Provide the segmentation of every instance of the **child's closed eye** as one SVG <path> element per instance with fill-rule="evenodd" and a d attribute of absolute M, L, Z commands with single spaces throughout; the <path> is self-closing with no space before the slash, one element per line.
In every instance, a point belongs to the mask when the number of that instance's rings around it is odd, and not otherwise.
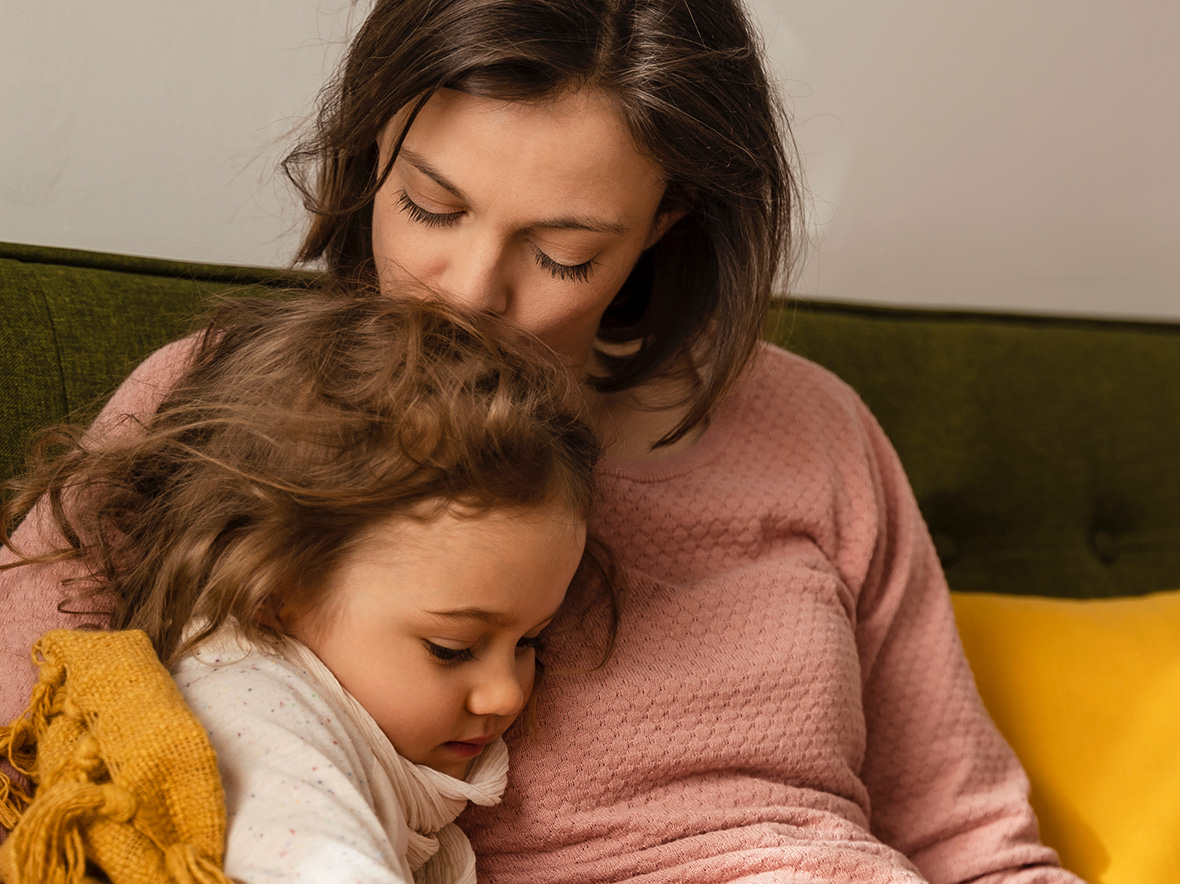
<path fill-rule="evenodd" d="M 536 636 L 527 636 L 523 637 L 518 641 L 517 646 L 518 650 L 541 650 L 544 646 L 544 640 L 541 634 Z"/>
<path fill-rule="evenodd" d="M 453 648 L 437 644 L 428 640 L 424 640 L 424 645 L 430 654 L 441 662 L 454 664 L 469 661 L 475 658 L 471 648 Z"/>

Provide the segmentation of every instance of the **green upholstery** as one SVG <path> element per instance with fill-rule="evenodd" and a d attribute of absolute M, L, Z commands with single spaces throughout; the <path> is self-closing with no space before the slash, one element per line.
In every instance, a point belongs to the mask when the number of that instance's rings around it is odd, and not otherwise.
<path fill-rule="evenodd" d="M 70 415 L 84 417 L 92 413 L 135 365 L 156 348 L 198 326 L 206 295 L 267 286 L 304 284 L 310 277 L 264 269 L 214 266 L 34 246 L 0 243 L 0 375 L 6 386 L 0 401 L 0 476 L 7 478 L 20 467 L 26 442 L 36 429 Z"/>
<path fill-rule="evenodd" d="M 1180 586 L 1180 324 L 1127 323 L 895 309 L 815 303 L 790 303 L 771 317 L 772 338 L 835 371 L 860 392 L 898 448 L 955 590 L 1081 597 L 1128 596 Z M 210 293 L 307 282 L 306 275 L 0 244 L 0 375 L 6 386 L 0 401 L 0 475 L 16 470 L 22 448 L 35 428 L 92 407 L 150 350 L 192 328 L 204 297 Z"/>

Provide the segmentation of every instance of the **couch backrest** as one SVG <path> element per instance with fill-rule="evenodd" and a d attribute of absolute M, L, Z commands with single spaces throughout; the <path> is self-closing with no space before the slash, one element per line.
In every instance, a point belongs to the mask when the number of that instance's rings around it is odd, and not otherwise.
<path fill-rule="evenodd" d="M 269 270 L 178 262 L 90 252 L 0 243 L 0 376 L 6 385 L 0 401 L 0 475 L 6 477 L 19 468 L 28 438 L 40 427 L 73 415 L 84 419 L 92 414 L 119 382 L 151 351 L 199 326 L 208 298 L 218 293 L 269 291 L 269 286 L 306 283 L 309 277 Z"/>
<path fill-rule="evenodd" d="M 861 394 L 897 447 L 955 590 L 1084 597 L 1131 595 L 1180 586 L 1180 324 L 1123 323 L 792 302 L 777 308 L 768 327 L 771 338 L 835 371 Z M 307 276 L 0 243 L 0 380 L 0 474 L 7 476 L 18 466 L 21 451 L 35 428 L 92 409 L 146 353 L 193 328 L 209 294 L 310 282 Z"/>

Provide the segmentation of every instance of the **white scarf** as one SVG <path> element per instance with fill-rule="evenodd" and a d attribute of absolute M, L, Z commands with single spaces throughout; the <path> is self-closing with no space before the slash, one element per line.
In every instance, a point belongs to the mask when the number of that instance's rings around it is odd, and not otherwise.
<path fill-rule="evenodd" d="M 473 765 L 466 779 L 458 779 L 423 765 L 414 764 L 398 754 L 370 714 L 339 683 L 330 671 L 308 647 L 288 637 L 281 652 L 285 659 L 304 670 L 325 689 L 326 695 L 346 711 L 392 783 L 410 830 L 407 856 L 416 884 L 475 884 L 475 855 L 466 836 L 453 821 L 469 801 L 486 806 L 498 804 L 507 785 L 508 751 L 502 738 L 489 743 Z"/>
<path fill-rule="evenodd" d="M 498 804 L 507 785 L 508 751 L 502 738 L 488 744 L 464 779 L 458 779 L 425 766 L 412 763 L 398 754 L 375 720 L 338 681 L 311 649 L 294 639 L 286 637 L 279 655 L 308 674 L 323 689 L 325 696 L 347 714 L 388 777 L 409 828 L 407 858 L 416 884 L 476 884 L 475 857 L 467 837 L 453 821 L 469 801 L 485 806 Z M 252 647 L 237 632 L 232 623 L 228 623 L 194 649 L 195 654 L 216 646 L 219 650 L 264 653 L 264 649 Z M 200 627 L 196 621 L 185 630 L 185 638 Z"/>

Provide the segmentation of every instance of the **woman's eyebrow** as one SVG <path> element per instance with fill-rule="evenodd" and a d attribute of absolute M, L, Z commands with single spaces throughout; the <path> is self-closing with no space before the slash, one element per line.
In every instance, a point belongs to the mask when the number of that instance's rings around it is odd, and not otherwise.
<path fill-rule="evenodd" d="M 459 188 L 448 180 L 442 173 L 435 168 L 423 157 L 403 145 L 398 155 L 399 160 L 404 158 L 407 162 L 432 180 L 439 186 L 463 202 L 468 202 L 467 198 Z"/>
<path fill-rule="evenodd" d="M 589 232 L 610 234 L 620 236 L 628 232 L 629 228 L 625 224 L 584 216 L 572 215 L 534 222 L 528 226 L 532 228 L 585 230 Z M 398 156 L 430 179 L 440 187 L 464 203 L 470 202 L 462 190 L 450 181 L 444 174 L 429 163 L 424 157 L 403 145 Z"/>
<path fill-rule="evenodd" d="M 612 234 L 617 236 L 625 234 L 629 228 L 622 224 L 596 219 L 577 216 L 569 216 L 555 219 L 538 222 L 531 226 L 548 229 L 566 229 L 583 230 L 591 232 Z"/>

